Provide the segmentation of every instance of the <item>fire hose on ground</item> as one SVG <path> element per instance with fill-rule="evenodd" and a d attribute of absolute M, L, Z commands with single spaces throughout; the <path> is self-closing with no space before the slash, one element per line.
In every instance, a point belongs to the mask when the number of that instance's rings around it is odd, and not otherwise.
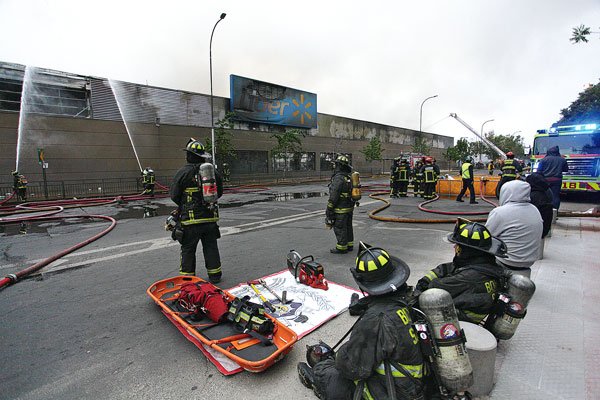
<path fill-rule="evenodd" d="M 18 218 L 8 221 L 5 220 L 0 222 L 5 223 L 12 223 L 27 220 L 44 221 L 71 218 L 103 219 L 111 222 L 110 226 L 99 233 L 81 242 L 58 253 L 37 263 L 14 274 L 10 274 L 0 280 L 0 289 L 15 283 L 19 280 L 37 271 L 45 266 L 70 253 L 89 244 L 110 232 L 116 225 L 116 220 L 111 217 L 99 215 L 87 215 L 56 216 L 47 216 L 28 218 Z"/>
<path fill-rule="evenodd" d="M 430 219 L 432 218 L 425 219 L 407 218 L 389 217 L 377 216 L 376 214 L 391 206 L 391 202 L 379 196 L 389 194 L 389 192 L 378 192 L 369 195 L 369 197 L 377 200 L 384 201 L 384 205 L 371 211 L 368 215 L 371 219 L 387 222 L 414 223 L 454 223 L 456 219 Z M 474 215 L 487 215 L 489 211 L 480 211 L 474 212 L 464 211 L 458 211 L 454 212 L 450 211 L 434 210 L 425 208 L 424 205 L 431 203 L 439 199 L 438 194 L 436 197 L 421 203 L 418 205 L 418 209 L 425 212 L 446 215 Z M 484 201 L 492 205 L 497 206 L 497 205 L 484 197 L 486 180 L 482 180 L 481 183 L 480 198 Z M 479 222 L 485 222 L 488 218 L 474 218 L 470 221 Z"/>

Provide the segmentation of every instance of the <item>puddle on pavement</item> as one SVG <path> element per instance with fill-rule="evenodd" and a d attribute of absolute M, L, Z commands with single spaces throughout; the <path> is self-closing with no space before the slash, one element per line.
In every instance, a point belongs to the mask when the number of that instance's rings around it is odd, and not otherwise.
<path fill-rule="evenodd" d="M 169 204 L 146 202 L 145 204 L 135 203 L 124 204 L 119 206 L 117 212 L 113 216 L 116 220 L 133 219 L 160 217 L 164 217 L 170 214 L 177 207 L 173 204 Z M 265 202 L 274 202 L 272 201 L 283 202 L 298 199 L 302 199 L 327 196 L 327 193 L 321 192 L 301 192 L 297 193 L 259 193 L 252 196 L 248 200 L 236 201 L 219 202 L 219 208 L 223 209 L 226 208 L 240 207 L 246 205 Z"/>
<path fill-rule="evenodd" d="M 141 204 L 133 202 L 115 206 L 118 210 L 111 216 L 118 221 L 128 219 L 138 219 L 158 217 L 164 217 L 168 215 L 176 208 L 174 204 L 166 204 L 148 202 Z M 82 222 L 81 220 L 73 219 L 64 220 L 60 219 L 52 222 L 28 222 L 9 224 L 0 224 L 0 236 L 24 235 L 34 233 L 47 233 L 48 229 Z M 326 192 L 301 192 L 297 193 L 266 193 L 268 194 L 259 193 L 251 199 L 244 201 L 232 201 L 219 203 L 219 208 L 227 208 L 240 207 L 246 205 L 265 202 L 283 202 L 298 199 L 302 199 L 327 196 Z"/>

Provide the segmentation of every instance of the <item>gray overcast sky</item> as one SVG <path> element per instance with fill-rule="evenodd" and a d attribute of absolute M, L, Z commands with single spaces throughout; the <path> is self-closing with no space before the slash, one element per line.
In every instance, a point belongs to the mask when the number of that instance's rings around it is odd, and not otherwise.
<path fill-rule="evenodd" d="M 418 129 L 420 104 L 425 98 L 437 94 L 438 98 L 427 101 L 423 108 L 423 130 L 440 134 L 474 139 L 473 135 L 447 114 L 455 112 L 478 131 L 485 120 L 496 119 L 484 128 L 504 135 L 519 131 L 529 145 L 536 129 L 546 128 L 558 119 L 560 110 L 568 106 L 588 84 L 596 84 L 600 78 L 600 38 L 595 34 L 587 44 L 570 44 L 571 29 L 581 23 L 600 31 L 600 0 L 558 0 L 348 1 L 326 0 L 285 1 L 113 0 L 0 0 L 0 23 L 3 32 L 0 60 L 75 73 L 210 94 L 209 65 L 209 44 L 211 31 L 221 12 L 228 14 L 217 28 L 212 42 L 214 95 L 229 97 L 229 74 L 235 74 L 312 92 L 318 95 L 318 112 L 409 128 Z"/>

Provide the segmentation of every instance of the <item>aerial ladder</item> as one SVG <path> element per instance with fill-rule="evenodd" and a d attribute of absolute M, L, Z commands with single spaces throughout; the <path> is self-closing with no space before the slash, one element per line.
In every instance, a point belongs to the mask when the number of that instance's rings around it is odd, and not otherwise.
<path fill-rule="evenodd" d="M 457 113 L 451 113 L 450 116 L 454 118 L 464 126 L 468 129 L 480 139 L 489 147 L 495 151 L 502 159 L 506 159 L 507 157 L 505 153 L 501 150 L 493 143 L 484 136 L 481 135 L 476 131 L 456 114 Z"/>

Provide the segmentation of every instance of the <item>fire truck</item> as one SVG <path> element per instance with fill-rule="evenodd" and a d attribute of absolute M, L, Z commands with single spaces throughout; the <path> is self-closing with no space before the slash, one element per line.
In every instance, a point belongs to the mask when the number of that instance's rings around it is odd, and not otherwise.
<path fill-rule="evenodd" d="M 600 193 L 600 123 L 558 126 L 553 127 L 547 130 L 538 130 L 535 136 L 531 154 L 531 163 L 535 173 L 540 162 L 544 157 L 548 149 L 554 146 L 558 146 L 560 153 L 567 161 L 569 171 L 563 174 L 562 191 L 584 191 Z"/>

